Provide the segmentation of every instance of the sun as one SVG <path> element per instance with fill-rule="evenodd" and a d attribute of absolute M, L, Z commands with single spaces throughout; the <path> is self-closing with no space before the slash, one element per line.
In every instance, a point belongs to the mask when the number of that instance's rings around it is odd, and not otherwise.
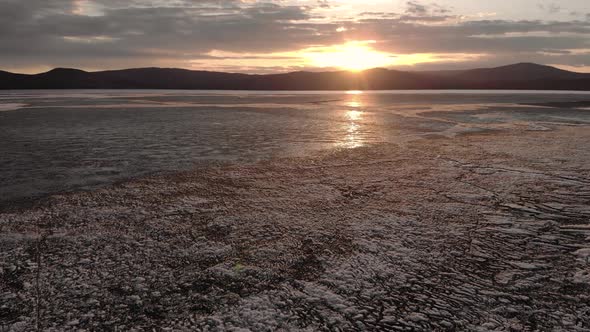
<path fill-rule="evenodd" d="M 307 49 L 302 53 L 309 64 L 318 67 L 335 67 L 352 71 L 359 71 L 372 68 L 388 66 L 393 63 L 394 58 L 388 53 L 378 51 L 373 49 L 370 45 L 375 43 L 375 41 L 352 41 L 344 44 L 325 47 L 314 47 Z"/>

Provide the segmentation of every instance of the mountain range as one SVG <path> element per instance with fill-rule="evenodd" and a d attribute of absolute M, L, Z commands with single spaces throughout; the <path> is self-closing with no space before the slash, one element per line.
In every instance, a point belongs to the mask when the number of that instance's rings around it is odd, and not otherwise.
<path fill-rule="evenodd" d="M 378 68 L 357 72 L 344 71 L 314 72 L 303 71 L 279 74 L 269 74 L 263 75 L 201 71 L 167 68 L 143 68 L 89 72 L 77 69 L 59 68 L 41 74 L 17 74 L 0 70 L 0 89 L 191 89 L 214 90 L 382 90 L 405 89 L 485 89 L 548 90 L 583 90 L 590 91 L 590 73 L 580 73 L 563 70 L 554 67 L 530 63 L 520 63 L 501 67 L 460 70 L 426 71 L 402 71 Z"/>

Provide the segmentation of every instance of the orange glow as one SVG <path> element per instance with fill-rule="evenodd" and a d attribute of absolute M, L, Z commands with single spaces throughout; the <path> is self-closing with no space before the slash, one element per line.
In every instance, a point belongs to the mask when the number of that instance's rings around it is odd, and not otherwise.
<path fill-rule="evenodd" d="M 351 91 L 347 91 L 346 94 L 351 95 L 359 95 L 363 93 L 362 91 L 358 90 L 349 90 Z"/>
<path fill-rule="evenodd" d="M 234 70 L 239 72 L 246 71 L 262 72 L 262 69 L 269 68 L 275 71 L 279 68 L 285 68 L 281 71 L 304 70 L 311 67 L 332 69 L 336 68 L 353 71 L 359 71 L 372 68 L 381 67 L 386 68 L 400 66 L 412 66 L 423 63 L 472 61 L 485 56 L 481 54 L 445 53 L 432 54 L 428 53 L 396 54 L 376 50 L 371 46 L 376 41 L 354 41 L 343 44 L 326 46 L 315 46 L 297 50 L 283 52 L 265 53 L 231 52 L 219 50 L 213 50 L 207 53 L 212 59 L 197 59 L 189 61 L 193 68 L 223 71 L 230 71 Z M 98 38 L 94 38 L 91 42 L 107 42 Z M 70 37 L 70 41 L 81 42 Z"/>
<path fill-rule="evenodd" d="M 393 63 L 394 58 L 388 53 L 378 51 L 373 49 L 370 45 L 376 41 L 353 41 L 340 45 L 335 45 L 327 47 L 314 47 L 306 49 L 301 52 L 303 56 L 310 65 L 317 67 L 334 67 L 354 71 L 359 71 L 371 68 L 388 66 Z"/>

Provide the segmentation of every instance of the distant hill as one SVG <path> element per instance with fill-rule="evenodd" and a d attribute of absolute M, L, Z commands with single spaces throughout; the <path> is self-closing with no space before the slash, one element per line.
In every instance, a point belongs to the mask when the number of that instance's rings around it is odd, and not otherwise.
<path fill-rule="evenodd" d="M 530 63 L 521 63 L 501 67 L 464 70 L 411 72 L 376 68 L 356 73 L 345 71 L 321 72 L 296 72 L 280 74 L 257 75 L 161 68 L 145 68 L 91 72 L 76 69 L 58 68 L 44 73 L 32 75 L 18 74 L 0 71 L 0 89 L 172 89 L 233 90 L 381 90 L 404 89 L 524 89 L 547 90 L 583 90 L 590 91 L 590 74 L 571 72 L 552 67 Z"/>
<path fill-rule="evenodd" d="M 492 81 L 526 81 L 542 79 L 571 79 L 588 78 L 589 74 L 577 73 L 559 69 L 554 67 L 529 63 L 520 63 L 516 64 L 492 68 L 483 68 L 467 70 L 438 71 L 422 72 L 437 76 L 450 77 L 463 80 L 476 81 L 480 80 L 484 77 Z"/>

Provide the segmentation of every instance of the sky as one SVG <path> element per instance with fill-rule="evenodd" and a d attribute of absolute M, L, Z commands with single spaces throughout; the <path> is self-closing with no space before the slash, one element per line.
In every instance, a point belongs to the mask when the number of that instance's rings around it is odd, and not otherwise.
<path fill-rule="evenodd" d="M 58 67 L 78 68 L 91 71 L 137 67 L 165 67 L 249 73 L 268 73 L 304 70 L 359 70 L 376 67 L 409 70 L 459 69 L 497 66 L 520 62 L 534 62 L 582 72 L 590 72 L 590 0 L 411 0 L 293 0 L 271 1 L 239 0 L 0 0 L 0 70 L 24 73 L 38 73 Z"/>

